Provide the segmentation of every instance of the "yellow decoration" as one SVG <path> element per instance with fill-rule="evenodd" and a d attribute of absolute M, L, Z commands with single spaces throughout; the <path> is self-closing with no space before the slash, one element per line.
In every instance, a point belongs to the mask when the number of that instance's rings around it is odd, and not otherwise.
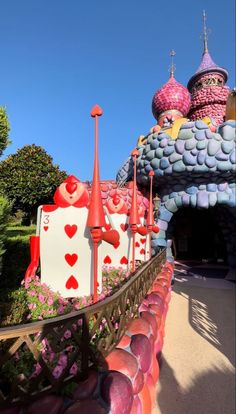
<path fill-rule="evenodd" d="M 164 129 L 165 133 L 169 135 L 173 139 L 177 139 L 179 134 L 179 131 L 181 127 L 184 123 L 188 122 L 188 119 L 186 118 L 179 118 L 175 120 L 171 128 Z"/>
<path fill-rule="evenodd" d="M 137 144 L 138 146 L 143 145 L 145 145 L 146 141 L 146 139 L 144 135 L 140 135 L 138 139 Z"/>

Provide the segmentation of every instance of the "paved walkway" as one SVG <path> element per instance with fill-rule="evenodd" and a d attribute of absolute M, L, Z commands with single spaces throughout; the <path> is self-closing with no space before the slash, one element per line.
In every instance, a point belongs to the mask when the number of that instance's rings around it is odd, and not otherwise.
<path fill-rule="evenodd" d="M 161 372 L 157 389 L 157 407 L 152 414 L 235 414 L 235 305 L 235 283 L 219 278 L 219 274 L 216 269 L 216 278 L 211 274 L 209 278 L 205 277 L 203 271 L 190 276 L 188 266 L 182 265 L 176 273 L 176 278 L 166 322 L 166 333 L 163 351 Z"/>

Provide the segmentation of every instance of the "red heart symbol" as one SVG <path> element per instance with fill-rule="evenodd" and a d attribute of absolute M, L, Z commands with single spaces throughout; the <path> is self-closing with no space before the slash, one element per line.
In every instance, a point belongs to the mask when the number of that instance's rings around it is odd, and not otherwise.
<path fill-rule="evenodd" d="M 75 225 L 68 225 L 70 224 L 66 225 L 65 226 L 64 228 L 65 232 L 69 238 L 72 238 L 75 234 L 77 230 L 77 225 L 73 224 Z"/>
<path fill-rule="evenodd" d="M 68 254 L 68 252 L 65 256 L 65 259 L 68 264 L 72 267 L 76 262 L 78 258 L 78 255 L 74 253 L 75 254 Z"/>
<path fill-rule="evenodd" d="M 123 256 L 120 261 L 120 264 L 128 264 L 128 259 L 124 256 Z"/>
<path fill-rule="evenodd" d="M 54 211 L 59 207 L 55 205 L 43 205 L 42 210 L 42 211 L 46 212 L 50 212 Z"/>
<path fill-rule="evenodd" d="M 76 191 L 77 187 L 77 183 L 69 182 L 66 184 L 66 191 L 70 194 L 72 194 Z"/>
<path fill-rule="evenodd" d="M 145 250 L 143 248 L 140 250 L 140 254 L 145 254 Z"/>
<path fill-rule="evenodd" d="M 135 247 L 140 247 L 140 246 L 139 242 L 136 242 L 135 245 Z"/>
<path fill-rule="evenodd" d="M 78 282 L 72 274 L 68 279 L 66 283 L 66 288 L 69 289 L 77 289 L 79 285 Z"/>
<path fill-rule="evenodd" d="M 105 228 L 108 232 L 111 228 L 111 225 L 109 224 L 105 224 Z"/>
<path fill-rule="evenodd" d="M 103 112 L 99 105 L 96 104 L 92 109 L 90 114 L 91 114 L 92 117 L 99 116 L 100 116 L 104 113 Z"/>
<path fill-rule="evenodd" d="M 125 224 L 121 223 L 123 224 L 120 224 L 120 228 L 125 232 L 128 228 L 129 227 L 127 223 Z"/>
<path fill-rule="evenodd" d="M 140 241 L 143 245 L 146 241 L 146 238 L 142 238 L 144 239 L 140 239 Z"/>
<path fill-rule="evenodd" d="M 107 255 L 104 259 L 103 263 L 104 261 L 104 264 L 111 264 L 112 260 L 111 260 L 110 256 Z"/>
<path fill-rule="evenodd" d="M 158 233 L 159 231 L 159 227 L 157 226 L 153 226 L 152 229 L 153 232 Z"/>
<path fill-rule="evenodd" d="M 47 226 L 45 226 L 43 227 L 45 231 L 47 231 L 49 227 Z"/>
<path fill-rule="evenodd" d="M 120 246 L 120 242 L 119 242 L 114 245 L 112 246 L 116 249 Z"/>
<path fill-rule="evenodd" d="M 113 197 L 113 203 L 116 207 L 120 202 L 120 198 L 116 193 Z"/>

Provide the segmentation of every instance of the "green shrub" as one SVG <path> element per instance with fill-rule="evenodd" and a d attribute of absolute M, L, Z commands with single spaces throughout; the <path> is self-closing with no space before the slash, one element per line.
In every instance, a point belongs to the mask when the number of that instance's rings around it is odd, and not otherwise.
<path fill-rule="evenodd" d="M 6 248 L 5 249 L 6 235 L 6 228 L 7 226 L 10 213 L 10 207 L 9 203 L 4 197 L 0 196 L 0 275 L 1 277 L 2 263 L 2 257 L 5 252 Z"/>
<path fill-rule="evenodd" d="M 21 323 L 27 322 L 27 317 L 29 313 L 29 310 L 27 302 L 27 293 L 25 288 L 22 287 L 18 289 L 11 291 L 8 289 L 0 289 L 0 325 L 1 327 L 5 326 L 14 325 Z"/>
<path fill-rule="evenodd" d="M 35 226 L 9 226 L 6 231 L 6 236 L 7 238 L 5 244 L 6 251 L 3 257 L 3 262 L 2 275 L 0 279 L 0 288 L 8 288 L 15 289 L 20 286 L 20 283 L 23 279 L 27 268 L 30 262 L 30 251 L 29 236 L 35 234 Z"/>

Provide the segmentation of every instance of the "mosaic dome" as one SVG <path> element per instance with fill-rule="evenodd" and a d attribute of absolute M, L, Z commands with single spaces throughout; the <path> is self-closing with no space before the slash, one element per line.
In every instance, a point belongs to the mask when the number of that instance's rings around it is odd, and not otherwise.
<path fill-rule="evenodd" d="M 166 84 L 161 87 L 155 94 L 152 101 L 152 110 L 153 114 L 158 122 L 160 115 L 167 111 L 174 110 L 180 112 L 180 115 L 186 116 L 190 108 L 190 95 L 188 91 L 184 86 L 177 82 L 173 75 L 172 75 Z"/>

